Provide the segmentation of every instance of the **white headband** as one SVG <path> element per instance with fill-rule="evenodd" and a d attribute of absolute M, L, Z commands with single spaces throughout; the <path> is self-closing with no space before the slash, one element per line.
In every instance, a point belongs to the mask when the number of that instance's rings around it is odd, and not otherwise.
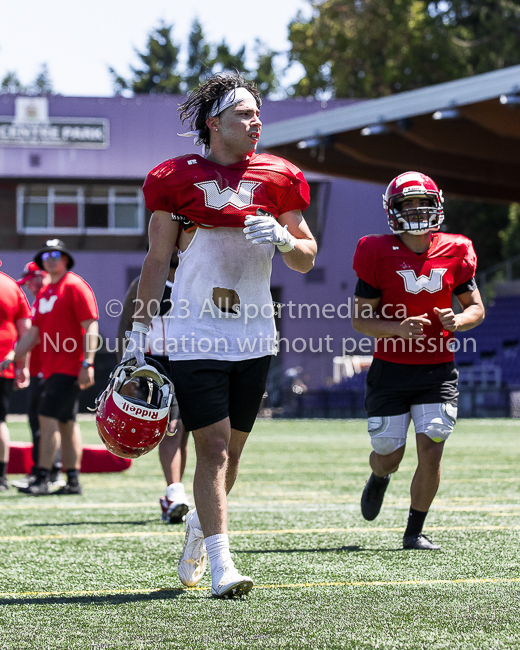
<path fill-rule="evenodd" d="M 216 116 L 226 109 L 242 101 L 250 99 L 256 103 L 254 96 L 244 87 L 239 87 L 230 90 L 224 95 L 215 101 L 207 117 L 214 117 Z"/>
<path fill-rule="evenodd" d="M 214 117 L 216 116 L 226 109 L 245 100 L 252 99 L 256 103 L 255 97 L 244 87 L 237 87 L 239 88 L 232 89 L 214 102 L 210 111 L 207 117 Z M 181 137 L 193 137 L 198 138 L 199 134 L 197 131 L 190 131 L 183 133 L 176 134 Z"/>

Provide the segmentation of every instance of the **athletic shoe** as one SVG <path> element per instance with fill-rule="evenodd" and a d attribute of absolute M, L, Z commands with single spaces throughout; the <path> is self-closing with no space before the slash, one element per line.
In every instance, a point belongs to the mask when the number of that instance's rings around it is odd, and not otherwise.
<path fill-rule="evenodd" d="M 8 479 L 4 477 L 0 477 L 0 492 L 9 490 L 10 488 L 10 486 L 7 480 Z"/>
<path fill-rule="evenodd" d="M 178 571 L 179 577 L 182 583 L 187 586 L 196 586 L 203 576 L 207 566 L 207 554 L 206 547 L 202 530 L 192 525 L 191 522 L 196 512 L 195 508 L 186 516 L 185 527 L 186 532 L 183 549 L 178 564 Z"/>
<path fill-rule="evenodd" d="M 403 549 L 428 550 L 440 550 L 440 545 L 433 544 L 423 533 L 418 533 L 420 534 L 404 536 L 403 539 Z"/>
<path fill-rule="evenodd" d="M 14 487 L 19 488 L 26 488 L 36 480 L 36 476 L 31 474 L 24 477 L 23 477 L 24 478 L 11 481 L 11 483 Z"/>
<path fill-rule="evenodd" d="M 241 575 L 230 561 L 212 573 L 212 596 L 218 598 L 231 598 L 235 596 L 241 596 L 250 592 L 253 586 L 253 582 L 251 578 Z"/>
<path fill-rule="evenodd" d="M 52 494 L 59 495 L 82 495 L 82 489 L 79 484 L 73 485 L 67 483 L 59 489 Z"/>
<path fill-rule="evenodd" d="M 372 521 L 378 516 L 383 502 L 385 492 L 391 477 L 380 478 L 376 477 L 372 472 L 365 486 L 361 499 L 361 513 L 366 520 Z"/>
<path fill-rule="evenodd" d="M 32 482 L 26 487 L 17 488 L 20 493 L 26 493 L 35 496 L 47 495 L 50 494 L 49 487 L 50 487 L 50 483 L 48 479 L 37 478 L 36 480 Z"/>
<path fill-rule="evenodd" d="M 161 519 L 171 524 L 181 523 L 189 510 L 189 506 L 186 500 L 179 501 L 171 501 L 165 496 L 160 498 L 159 501 L 162 512 Z"/>

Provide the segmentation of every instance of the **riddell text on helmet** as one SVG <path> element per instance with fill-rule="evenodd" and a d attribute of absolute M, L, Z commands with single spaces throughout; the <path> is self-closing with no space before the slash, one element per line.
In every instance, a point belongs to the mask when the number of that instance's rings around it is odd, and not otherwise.
<path fill-rule="evenodd" d="M 145 418 L 154 420 L 159 419 L 159 411 L 147 409 L 131 404 L 125 401 L 120 408 L 124 411 L 136 416 L 144 417 Z"/>

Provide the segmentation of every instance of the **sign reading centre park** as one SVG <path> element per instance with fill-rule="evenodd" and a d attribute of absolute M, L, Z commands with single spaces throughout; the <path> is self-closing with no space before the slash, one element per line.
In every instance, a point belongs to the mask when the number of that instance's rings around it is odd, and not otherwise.
<path fill-rule="evenodd" d="M 48 99 L 44 97 L 16 97 L 15 102 L 15 117 L 0 116 L 0 147 L 52 147 L 75 148 L 107 148 L 109 143 L 109 121 L 105 118 L 72 118 L 48 117 Z"/>

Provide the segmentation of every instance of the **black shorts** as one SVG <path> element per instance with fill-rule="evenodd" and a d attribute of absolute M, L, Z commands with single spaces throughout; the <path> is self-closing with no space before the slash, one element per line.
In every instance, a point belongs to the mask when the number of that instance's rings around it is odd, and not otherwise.
<path fill-rule="evenodd" d="M 44 381 L 40 398 L 38 414 L 44 416 L 56 419 L 61 422 L 65 423 L 71 420 L 75 421 L 79 405 L 79 398 L 80 390 L 77 377 L 59 373 L 52 375 Z"/>
<path fill-rule="evenodd" d="M 458 371 L 453 362 L 437 364 L 421 364 L 417 365 L 393 363 L 379 359 L 374 359 L 368 373 L 366 383 L 365 407 L 369 417 L 399 415 L 409 412 L 411 405 L 423 404 L 450 403 L 456 406 L 458 395 Z"/>
<path fill-rule="evenodd" d="M 161 364 L 164 369 L 167 376 L 173 381 L 171 376 L 170 365 L 170 361 L 167 356 L 155 355 L 146 355 Z M 170 420 L 180 420 L 180 413 L 177 399 L 175 394 L 170 408 Z"/>
<path fill-rule="evenodd" d="M 176 391 L 182 420 L 187 431 L 191 431 L 208 426 L 229 417 L 232 429 L 249 433 L 253 426 L 264 394 L 271 356 L 237 361 L 205 360 L 171 361 L 171 375 Z"/>
<path fill-rule="evenodd" d="M 10 398 L 13 388 L 14 380 L 11 378 L 0 377 L 0 422 L 5 422 L 6 418 L 9 408 L 9 404 Z"/>

